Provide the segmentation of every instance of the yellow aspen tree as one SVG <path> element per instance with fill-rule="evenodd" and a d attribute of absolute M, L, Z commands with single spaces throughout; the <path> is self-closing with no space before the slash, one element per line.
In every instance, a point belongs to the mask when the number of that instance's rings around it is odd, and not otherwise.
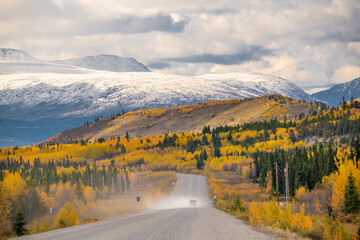
<path fill-rule="evenodd" d="M 73 211 L 72 206 L 70 202 L 67 202 L 61 210 L 55 219 L 55 227 L 58 228 L 62 228 L 72 226 L 78 224 L 79 221 L 77 215 L 77 211 Z"/>
<path fill-rule="evenodd" d="M 330 182 L 333 188 L 333 192 L 331 197 L 331 201 L 330 203 L 333 210 L 339 213 L 343 210 L 344 205 L 344 201 L 345 189 L 349 175 L 352 173 L 355 179 L 356 185 L 359 191 L 360 187 L 360 169 L 356 168 L 356 166 L 353 160 L 349 160 L 346 155 L 346 152 L 342 150 L 337 150 L 336 163 L 338 170 L 327 178 L 323 179 Z"/>

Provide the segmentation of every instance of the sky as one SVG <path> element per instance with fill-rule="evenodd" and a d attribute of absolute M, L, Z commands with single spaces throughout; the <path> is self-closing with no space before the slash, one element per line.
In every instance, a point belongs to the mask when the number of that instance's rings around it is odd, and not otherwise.
<path fill-rule="evenodd" d="M 268 74 L 288 79 L 309 92 L 314 92 L 336 84 L 348 81 L 360 76 L 360 0 L 304 0 L 300 1 L 282 0 L 223 0 L 219 1 L 209 0 L 85 0 L 0 0 L 0 48 L 13 48 L 25 51 L 31 55 L 42 60 L 57 60 L 101 54 L 111 54 L 123 57 L 132 57 L 143 63 L 155 72 L 185 75 L 198 75 L 212 73 L 245 72 L 254 72 Z"/>

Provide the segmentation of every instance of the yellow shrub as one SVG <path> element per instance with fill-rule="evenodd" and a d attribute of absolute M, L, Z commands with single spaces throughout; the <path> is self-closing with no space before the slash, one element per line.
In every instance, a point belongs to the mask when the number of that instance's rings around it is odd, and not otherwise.
<path fill-rule="evenodd" d="M 297 200 L 302 199 L 300 198 L 304 197 L 305 193 L 306 193 L 306 189 L 302 186 L 296 190 L 295 196 Z"/>
<path fill-rule="evenodd" d="M 55 219 L 55 227 L 58 228 L 62 228 L 72 226 L 78 224 L 79 220 L 77 216 L 77 211 L 73 211 L 72 208 L 72 206 L 70 202 L 67 202 L 61 210 Z"/>
<path fill-rule="evenodd" d="M 262 223 L 260 209 L 257 203 L 253 202 L 250 207 L 249 217 L 250 225 L 253 226 L 257 226 L 262 225 Z"/>
<path fill-rule="evenodd" d="M 249 218 L 251 226 L 260 225 L 266 225 L 271 226 L 277 228 L 290 229 L 294 231 L 307 232 L 313 230 L 313 223 L 311 217 L 305 214 L 305 204 L 301 205 L 299 213 L 293 213 L 291 209 L 291 204 L 288 204 L 283 210 L 276 201 L 269 201 L 271 202 L 252 203 L 249 214 Z"/>

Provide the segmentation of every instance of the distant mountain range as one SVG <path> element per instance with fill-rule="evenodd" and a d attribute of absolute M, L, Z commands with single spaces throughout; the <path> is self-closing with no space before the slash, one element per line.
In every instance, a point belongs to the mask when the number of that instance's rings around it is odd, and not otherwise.
<path fill-rule="evenodd" d="M 11 49 L 0 49 L 1 54 L 0 65 L 0 109 L 1 113 L 0 130 L 1 136 L 8 136 L 5 140 L 0 138 L 0 146 L 8 145 L 7 139 L 11 139 L 11 144 L 25 145 L 31 143 L 27 141 L 18 141 L 12 137 L 11 131 L 20 133 L 16 136 L 28 136 L 28 139 L 32 140 L 31 136 L 36 135 L 43 140 L 66 128 L 78 126 L 81 121 L 93 120 L 95 117 L 106 116 L 120 112 L 151 108 L 180 106 L 217 100 L 241 99 L 272 94 L 277 94 L 296 99 L 307 101 L 318 101 L 315 97 L 308 94 L 293 83 L 285 79 L 268 75 L 253 73 L 242 73 L 212 74 L 197 76 L 184 76 L 155 73 L 150 72 L 143 64 L 131 58 L 123 58 L 111 55 L 100 55 L 74 59 L 49 62 L 41 61 L 22 51 Z M 50 130 L 39 137 L 38 133 L 44 127 Z M 9 120 L 18 120 L 7 130 Z"/>
<path fill-rule="evenodd" d="M 354 79 L 354 80 L 340 84 L 334 86 L 327 90 L 322 91 L 312 94 L 313 97 L 326 102 L 334 106 L 338 106 L 342 100 L 343 95 L 344 96 L 346 101 L 349 101 L 352 97 L 355 99 L 360 98 L 360 78 L 359 78 Z"/>
<path fill-rule="evenodd" d="M 141 63 L 132 58 L 125 58 L 112 55 L 103 55 L 89 56 L 82 58 L 76 58 L 68 60 L 42 61 L 31 56 L 23 51 L 12 49 L 0 48 L 0 69 L 0 73 L 27 72 L 44 72 L 67 73 L 84 73 L 84 69 L 89 69 L 116 72 L 150 72 L 150 70 Z"/>
<path fill-rule="evenodd" d="M 82 74 L 36 73 L 0 74 L 0 109 L 3 118 L 32 120 L 44 118 L 91 117 L 121 112 L 123 109 L 127 111 L 151 108 L 178 106 L 217 100 L 241 99 L 272 94 L 276 94 L 307 101 L 316 101 L 312 97 L 291 82 L 284 79 L 267 75 L 246 73 L 215 74 L 192 77 L 146 72 L 128 73 L 100 72 L 93 71 Z"/>

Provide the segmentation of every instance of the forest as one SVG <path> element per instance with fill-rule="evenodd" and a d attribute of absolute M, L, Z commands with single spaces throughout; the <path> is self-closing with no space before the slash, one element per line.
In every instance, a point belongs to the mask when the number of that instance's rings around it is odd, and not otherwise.
<path fill-rule="evenodd" d="M 360 114 L 359 103 L 354 102 L 344 102 L 337 108 L 314 103 L 317 111 L 301 113 L 291 120 L 281 112 L 273 112 L 273 120 L 249 122 L 231 126 L 224 125 L 211 128 L 205 125 L 200 133 L 166 133 L 158 136 L 138 137 L 129 135 L 100 138 L 92 142 L 88 142 L 82 139 L 74 139 L 69 143 L 41 144 L 34 146 L 2 148 L 0 152 L 0 238 L 31 233 L 36 233 L 106 218 L 113 214 L 122 214 L 126 206 L 136 204 L 134 198 L 140 189 L 148 188 L 146 197 L 151 198 L 171 190 L 171 183 L 176 180 L 175 172 L 200 174 L 207 175 L 210 197 L 216 196 L 217 201 L 215 206 L 244 220 L 253 226 L 267 226 L 313 239 L 353 239 L 360 236 L 360 171 L 359 167 L 360 149 Z M 276 95 L 268 97 L 278 102 L 293 101 L 290 99 Z M 115 210 L 107 206 L 115 206 L 115 200 L 120 202 L 116 206 L 123 206 Z"/>

